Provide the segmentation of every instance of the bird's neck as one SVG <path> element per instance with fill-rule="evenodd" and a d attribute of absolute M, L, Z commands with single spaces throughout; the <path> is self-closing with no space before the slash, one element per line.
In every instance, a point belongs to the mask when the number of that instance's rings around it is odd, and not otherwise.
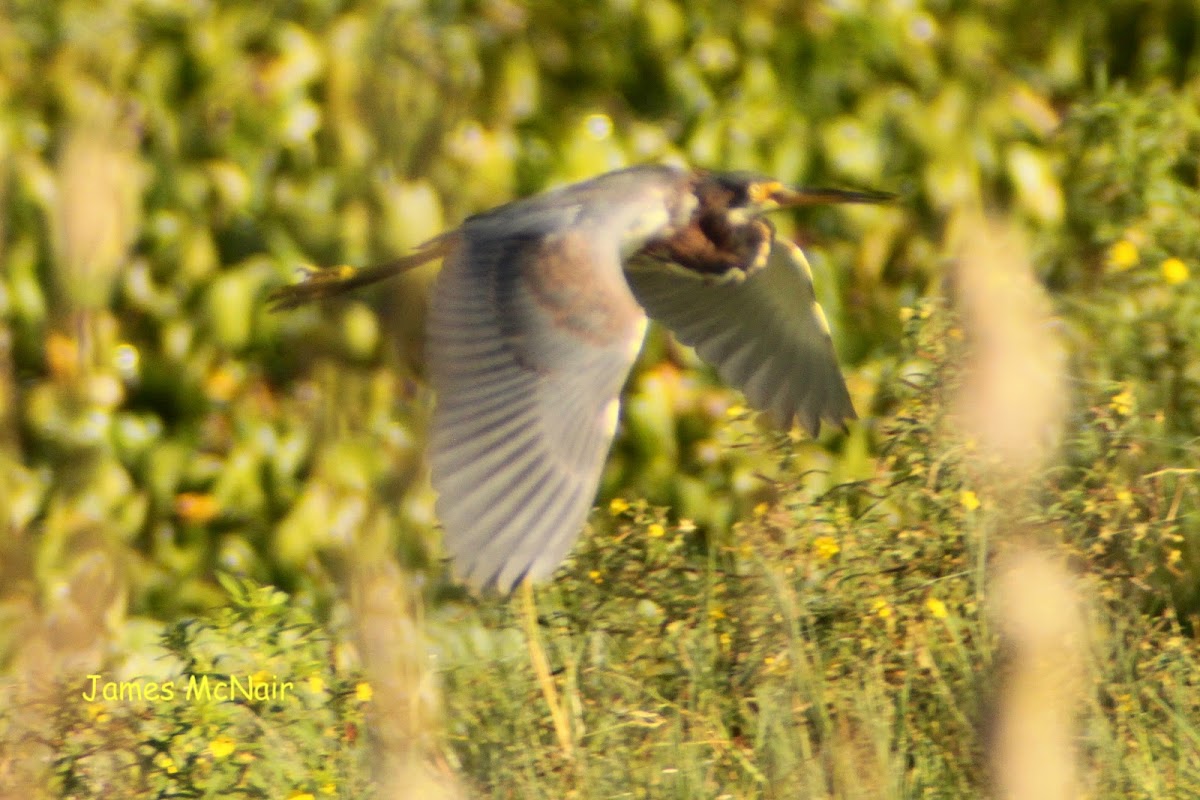
<path fill-rule="evenodd" d="M 643 252 L 651 258 L 673 264 L 706 279 L 716 281 L 744 279 L 766 263 L 774 233 L 769 221 L 757 218 L 738 223 L 731 222 L 726 208 L 709 204 L 702 199 L 688 223 L 668 236 L 648 244 Z"/>

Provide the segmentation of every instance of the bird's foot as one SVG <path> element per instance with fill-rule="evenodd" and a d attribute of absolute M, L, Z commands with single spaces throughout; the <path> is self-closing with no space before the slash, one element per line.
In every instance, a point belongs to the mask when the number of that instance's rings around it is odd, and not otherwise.
<path fill-rule="evenodd" d="M 276 289 L 268 296 L 268 302 L 272 311 L 287 310 L 340 293 L 353 278 L 358 274 L 359 270 L 349 265 L 340 265 L 331 267 L 315 269 L 303 267 L 300 271 L 304 276 L 301 282 Z"/>

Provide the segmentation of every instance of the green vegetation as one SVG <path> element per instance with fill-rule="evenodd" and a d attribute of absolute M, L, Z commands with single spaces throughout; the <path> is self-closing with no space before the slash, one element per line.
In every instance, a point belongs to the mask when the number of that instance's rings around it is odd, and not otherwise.
<path fill-rule="evenodd" d="M 350 680 L 335 667 L 336 647 L 306 613 L 290 605 L 285 593 L 225 581 L 231 591 L 230 604 L 208 620 L 189 619 L 168 626 L 153 653 L 150 675 L 123 682 L 101 672 L 98 678 L 75 682 L 82 690 L 59 708 L 51 724 L 64 743 L 56 754 L 54 784 L 65 797 L 101 797 L 118 787 L 120 796 L 279 796 L 293 790 L 357 797 L 370 792 L 362 746 L 355 746 L 369 696 L 366 682 Z"/>
<path fill-rule="evenodd" d="M 1080 775 L 1088 797 L 1200 797 L 1200 64 L 1200 11 L 1185 2 L 748 2 L 471 3 L 13 0 L 0 11 L 0 657 L 0 781 L 35 797 L 361 797 L 403 739 L 435 775 L 477 797 L 966 797 L 985 792 L 995 696 L 1007 662 L 989 606 L 991 556 L 1019 537 L 1037 541 L 1078 573 L 1087 641 L 1076 678 Z M 760 425 L 693 355 L 654 332 L 627 391 L 623 422 L 588 535 L 536 603 L 574 754 L 567 755 L 536 680 L 514 602 L 470 598 L 447 580 L 420 453 L 432 398 L 419 385 L 423 273 L 372 295 L 275 316 L 263 298 L 307 264 L 367 263 L 400 253 L 473 211 L 628 163 L 660 159 L 761 171 L 795 183 L 876 187 L 903 194 L 895 208 L 815 210 L 776 223 L 807 246 L 862 423 L 813 443 Z M 1015 502 L 979 473 L 952 401 L 971 368 L 972 327 L 947 304 L 965 232 L 983 208 L 1022 233 L 1056 316 L 1044 339 L 1065 344 L 1070 397 L 1058 460 L 1034 477 L 1030 503 Z M 85 700 L 89 673 L 143 684 L 183 672 L 293 680 L 296 701 Z M 362 570 L 395 559 L 422 608 L 379 602 Z M 386 611 L 409 627 L 385 636 Z M 381 669 L 380 652 L 408 666 Z"/>

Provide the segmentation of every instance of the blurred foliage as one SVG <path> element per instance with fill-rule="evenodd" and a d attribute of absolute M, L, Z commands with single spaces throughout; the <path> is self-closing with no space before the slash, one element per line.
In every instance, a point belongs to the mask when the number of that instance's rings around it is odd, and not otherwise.
<path fill-rule="evenodd" d="M 524 669 L 495 670 L 496 658 L 525 663 L 503 603 L 469 601 L 445 582 L 421 450 L 431 400 L 418 383 L 424 273 L 383 294 L 285 315 L 267 314 L 262 297 L 305 265 L 385 260 L 479 209 L 626 164 L 659 159 L 761 171 L 788 181 L 896 189 L 904 200 L 891 209 L 811 210 L 776 222 L 808 248 L 862 424 L 814 444 L 770 433 L 687 351 L 655 331 L 630 382 L 622 429 L 602 487 L 601 506 L 627 510 L 597 514 L 567 576 L 544 594 L 557 662 L 577 687 L 577 720 L 586 720 L 589 784 L 644 796 L 873 791 L 960 797 L 979 781 L 971 731 L 990 640 L 978 615 L 979 557 L 954 451 L 929 427 L 945 388 L 923 378 L 946 357 L 939 343 L 913 344 L 939 317 L 917 301 L 940 292 L 964 219 L 981 208 L 1003 212 L 1025 228 L 1071 349 L 1076 394 L 1063 467 L 1046 481 L 1042 527 L 1091 571 L 1099 599 L 1096 708 L 1087 735 L 1102 797 L 1194 795 L 1197 723 L 1195 617 L 1200 611 L 1200 528 L 1196 470 L 1200 416 L 1200 10 L 1180 0 L 1051 3 L 858 0 L 748 3 L 340 0 L 252 3 L 233 0 L 11 0 L 0 9 L 0 574 L 0 661 L 17 662 L 26 618 L 54 614 L 98 556 L 113 566 L 103 624 L 116 633 L 229 604 L 217 570 L 276 584 L 323 620 L 337 615 L 343 558 L 369 520 L 390 532 L 390 548 L 423 577 L 451 707 L 450 732 L 466 775 L 495 796 L 561 796 L 579 777 L 556 763 Z M 945 603 L 948 616 L 929 620 L 928 598 Z"/>

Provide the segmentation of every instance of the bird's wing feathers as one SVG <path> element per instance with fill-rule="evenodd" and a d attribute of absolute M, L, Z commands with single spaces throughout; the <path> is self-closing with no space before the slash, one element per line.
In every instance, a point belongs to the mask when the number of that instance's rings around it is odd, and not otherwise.
<path fill-rule="evenodd" d="M 447 260 L 434 289 L 429 326 L 429 373 L 437 398 L 431 441 L 432 481 L 439 494 L 436 508 L 444 527 L 446 547 L 460 576 L 472 586 L 509 591 L 525 577 L 545 578 L 560 564 L 579 534 L 591 506 L 616 425 L 618 396 L 641 343 L 646 320 L 623 279 L 615 245 L 597 252 L 588 237 L 569 229 L 555 234 L 506 237 L 464 235 L 462 247 Z"/>
<path fill-rule="evenodd" d="M 669 327 L 680 341 L 695 348 L 725 381 L 742 389 L 751 405 L 769 412 L 779 422 L 789 427 L 794 417 L 815 437 L 823 419 L 839 426 L 856 416 L 834 351 L 827 323 L 815 296 L 810 269 L 801 250 L 793 243 L 776 239 L 765 267 L 741 282 L 711 283 L 690 279 L 660 265 L 633 264 L 626 274 L 634 294 L 651 317 Z"/>

